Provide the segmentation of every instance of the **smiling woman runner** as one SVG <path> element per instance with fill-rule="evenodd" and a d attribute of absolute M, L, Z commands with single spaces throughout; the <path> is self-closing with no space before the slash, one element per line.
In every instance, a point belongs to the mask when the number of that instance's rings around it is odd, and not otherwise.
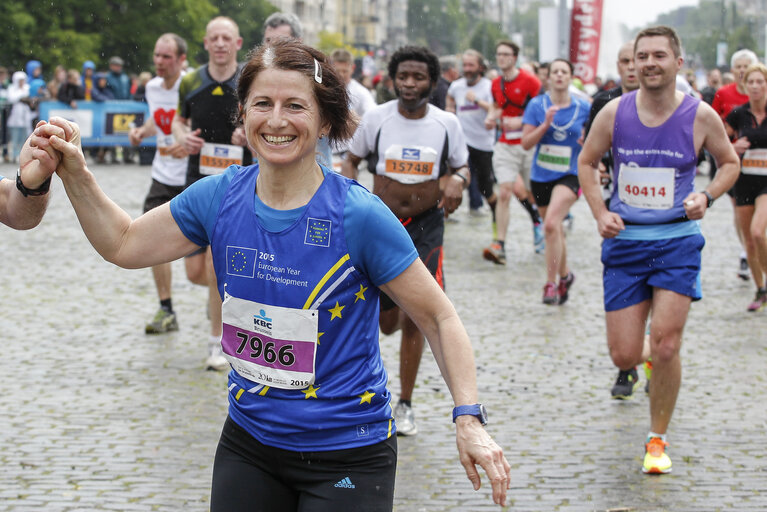
<path fill-rule="evenodd" d="M 546 272 L 547 278 L 543 295 L 543 303 L 550 305 L 563 304 L 567 301 L 569 290 L 575 278 L 568 265 L 565 236 L 562 222 L 579 196 L 580 190 L 577 173 L 577 160 L 580 153 L 583 127 L 588 119 L 590 106 L 587 101 L 570 94 L 569 89 L 572 79 L 573 65 L 564 59 L 555 59 L 549 66 L 549 91 L 532 99 L 524 112 L 521 144 L 526 150 L 536 146 L 531 173 L 531 189 L 544 220 Z M 558 273 L 560 277 L 559 284 L 555 281 Z"/>
<path fill-rule="evenodd" d="M 459 455 L 475 488 L 480 486 L 475 464 L 481 464 L 491 480 L 494 502 L 504 504 L 510 469 L 502 451 L 484 430 L 484 409 L 477 402 L 475 367 L 469 338 L 450 302 L 421 262 L 405 229 L 383 203 L 355 182 L 315 163 L 317 139 L 328 136 L 331 143 L 349 138 L 354 130 L 345 88 L 320 52 L 293 40 L 256 48 L 243 70 L 238 86 L 240 113 L 250 147 L 259 155 L 259 163 L 248 167 L 232 166 L 222 174 L 203 178 L 167 204 L 150 211 L 134 221 L 101 191 L 83 160 L 77 127 L 59 118 L 52 121 L 62 132 L 50 138 L 52 147 L 64 153 L 59 171 L 85 233 L 98 252 L 107 260 L 127 268 L 145 267 L 179 258 L 210 243 L 223 306 L 223 352 L 233 368 L 229 375 L 229 411 L 214 462 L 211 511 L 281 511 L 392 510 L 396 461 L 396 439 L 385 372 L 378 345 L 378 289 L 390 296 L 425 332 L 455 402 L 454 414 Z"/>

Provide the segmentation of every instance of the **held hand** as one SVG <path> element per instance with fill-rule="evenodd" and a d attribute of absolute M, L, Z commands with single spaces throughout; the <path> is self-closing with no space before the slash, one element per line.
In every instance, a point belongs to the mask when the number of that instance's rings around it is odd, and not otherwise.
<path fill-rule="evenodd" d="M 442 196 L 437 206 L 445 209 L 446 215 L 452 214 L 461 204 L 463 195 L 463 180 L 452 175 L 442 177 L 440 180 L 440 187 L 442 190 Z"/>
<path fill-rule="evenodd" d="M 29 189 L 37 189 L 54 173 L 61 159 L 61 155 L 49 144 L 49 137 L 54 134 L 64 137 L 66 132 L 59 127 L 40 121 L 30 137 L 26 140 L 19 157 L 22 184 Z"/>
<path fill-rule="evenodd" d="M 605 209 L 604 211 L 597 220 L 598 228 L 600 235 L 604 238 L 613 238 L 619 234 L 625 227 L 624 223 L 620 216 Z"/>
<path fill-rule="evenodd" d="M 478 463 L 485 471 L 492 486 L 493 502 L 504 507 L 506 503 L 506 492 L 510 485 L 510 466 L 503 454 L 502 450 L 480 424 L 477 418 L 469 416 L 459 416 L 456 420 L 456 440 L 459 454 L 459 458 L 474 489 L 478 490 L 481 485 L 481 479 L 476 467 Z"/>
<path fill-rule="evenodd" d="M 205 141 L 199 135 L 201 134 L 201 130 L 199 128 L 187 134 L 183 142 L 184 147 L 189 155 L 194 155 L 199 153 Z"/>
<path fill-rule="evenodd" d="M 64 138 L 55 134 L 51 135 L 49 139 L 52 147 L 61 154 L 61 161 L 56 170 L 57 174 L 63 179 L 79 175 L 82 171 L 87 171 L 85 159 L 81 146 L 80 131 L 77 124 L 58 117 L 53 117 L 50 121 L 51 125 L 55 125 L 64 131 Z"/>
<path fill-rule="evenodd" d="M 685 213 L 690 220 L 698 220 L 702 219 L 706 211 L 708 203 L 708 199 L 704 194 L 697 192 L 691 192 L 685 199 L 683 204 L 684 204 Z"/>

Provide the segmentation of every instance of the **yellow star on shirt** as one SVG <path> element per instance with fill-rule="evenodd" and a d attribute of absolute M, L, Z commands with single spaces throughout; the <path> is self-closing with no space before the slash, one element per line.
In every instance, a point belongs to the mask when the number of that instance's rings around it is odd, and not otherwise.
<path fill-rule="evenodd" d="M 366 300 L 364 293 L 368 288 L 361 285 L 360 286 L 360 291 L 355 294 L 355 303 L 359 300 Z"/>
<path fill-rule="evenodd" d="M 305 395 L 305 399 L 307 399 L 311 397 L 316 398 L 314 399 L 318 398 L 316 393 L 319 388 L 319 385 L 316 389 L 313 385 L 311 385 L 306 389 L 301 391 L 306 394 Z"/>
<path fill-rule="evenodd" d="M 340 306 L 338 302 L 336 300 L 336 304 L 335 307 L 330 309 L 329 311 L 331 314 L 331 321 L 337 317 L 342 319 L 341 311 L 346 307 L 344 306 Z"/>
<path fill-rule="evenodd" d="M 376 394 L 371 392 L 367 391 L 363 394 L 358 396 L 361 398 L 360 405 L 366 402 L 371 405 L 371 400 L 375 395 Z"/>
<path fill-rule="evenodd" d="M 324 332 L 318 332 L 318 338 L 317 342 L 318 346 L 320 344 L 320 340 L 321 336 L 325 334 Z"/>

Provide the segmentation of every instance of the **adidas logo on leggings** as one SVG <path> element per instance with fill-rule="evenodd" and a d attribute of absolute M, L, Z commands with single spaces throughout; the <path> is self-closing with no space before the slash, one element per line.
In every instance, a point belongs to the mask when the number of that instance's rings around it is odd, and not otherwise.
<path fill-rule="evenodd" d="M 346 477 L 334 485 L 336 486 L 334 487 L 343 488 L 353 489 L 357 487 L 351 482 L 351 481 L 349 477 Z"/>

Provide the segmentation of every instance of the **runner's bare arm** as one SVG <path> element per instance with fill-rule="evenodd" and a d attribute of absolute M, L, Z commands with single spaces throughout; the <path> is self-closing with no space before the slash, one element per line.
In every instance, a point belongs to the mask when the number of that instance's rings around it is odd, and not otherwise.
<path fill-rule="evenodd" d="M 700 102 L 696 115 L 694 125 L 695 148 L 699 152 L 701 147 L 706 149 L 714 158 L 717 163 L 717 172 L 715 178 L 704 188 L 715 199 L 722 195 L 733 186 L 738 177 L 740 170 L 740 160 L 728 137 L 723 122 L 717 122 L 718 114 L 706 103 Z M 705 213 L 708 199 L 702 192 L 693 192 L 684 199 L 685 209 L 688 217 L 693 220 L 701 219 Z"/>
<path fill-rule="evenodd" d="M 189 254 L 200 247 L 187 239 L 174 220 L 167 203 L 134 220 L 105 194 L 97 184 L 94 176 L 87 168 L 80 144 L 80 133 L 77 125 L 59 118 L 52 118 L 51 124 L 72 129 L 72 135 L 66 140 L 55 135 L 50 137 L 50 145 L 62 155 L 57 170 L 84 232 L 94 248 L 105 260 L 125 268 L 141 268 L 175 260 Z"/>
<path fill-rule="evenodd" d="M 455 114 L 456 112 L 456 103 L 454 98 L 448 94 L 446 97 L 446 102 L 445 111 L 450 112 Z"/>
<path fill-rule="evenodd" d="M 130 128 L 129 139 L 133 146 L 138 146 L 143 139 L 155 135 L 157 131 L 156 126 L 152 117 L 148 116 L 146 120 L 142 126 Z"/>
<path fill-rule="evenodd" d="M 597 115 L 586 139 L 578 159 L 578 175 L 581 188 L 594 217 L 597 221 L 599 231 L 601 236 L 609 238 L 617 235 L 625 226 L 619 216 L 607 210 L 601 195 L 600 179 L 598 169 L 603 154 L 611 147 L 613 126 L 618 103 L 617 99 L 607 104 Z"/>
<path fill-rule="evenodd" d="M 349 151 L 347 151 L 345 159 L 342 163 L 342 167 L 341 174 L 346 177 L 354 179 L 357 179 L 358 175 L 358 168 L 360 161 L 361 163 L 362 158 L 357 156 L 353 154 Z"/>
<path fill-rule="evenodd" d="M 189 125 L 189 119 L 182 117 L 177 112 L 173 119 L 171 127 L 173 135 L 176 141 L 184 147 L 188 154 L 198 154 L 204 143 L 204 139 L 199 136 L 201 132 L 199 128 L 193 131 L 191 129 Z"/>
<path fill-rule="evenodd" d="M 470 181 L 470 174 L 467 164 L 461 167 L 456 169 L 451 168 L 451 172 L 447 175 L 440 178 L 440 187 L 442 194 L 437 207 L 443 207 L 449 215 L 452 213 L 460 206 L 463 196 L 463 190 L 469 187 Z"/>
<path fill-rule="evenodd" d="M 478 403 L 474 357 L 468 335 L 453 306 L 421 261 L 417 258 L 405 271 L 381 287 L 416 324 L 426 337 L 456 406 Z M 491 482 L 494 502 L 504 506 L 510 481 L 510 467 L 501 449 L 481 425 L 478 419 L 472 416 L 459 416 L 456 421 L 456 437 L 460 460 L 475 490 L 480 488 L 480 476 L 476 469 L 476 463 L 483 467 Z M 444 413 L 449 418 L 449 410 Z"/>
<path fill-rule="evenodd" d="M 496 127 L 498 119 L 500 116 L 501 109 L 494 101 L 489 104 L 488 112 L 485 121 L 485 128 L 489 130 Z"/>

